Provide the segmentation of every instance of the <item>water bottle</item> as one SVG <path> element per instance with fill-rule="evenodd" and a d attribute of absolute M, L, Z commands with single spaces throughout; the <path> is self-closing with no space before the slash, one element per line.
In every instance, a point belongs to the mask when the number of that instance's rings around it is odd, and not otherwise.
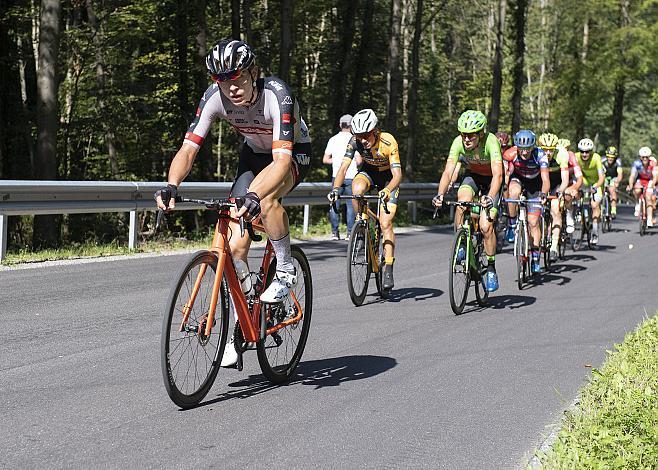
<path fill-rule="evenodd" d="M 238 279 L 240 282 L 243 293 L 248 294 L 252 289 L 252 283 L 251 274 L 249 270 L 248 265 L 244 261 L 240 259 L 236 259 L 234 262 L 236 272 Z"/>

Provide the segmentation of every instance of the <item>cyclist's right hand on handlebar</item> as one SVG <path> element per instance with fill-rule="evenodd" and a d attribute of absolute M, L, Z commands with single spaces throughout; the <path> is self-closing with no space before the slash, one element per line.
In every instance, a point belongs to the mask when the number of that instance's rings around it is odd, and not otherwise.
<path fill-rule="evenodd" d="M 443 201 L 443 195 L 441 194 L 437 194 L 432 200 L 433 205 L 436 207 L 442 207 Z"/>
<path fill-rule="evenodd" d="M 338 193 L 339 188 L 333 188 L 332 191 L 327 194 L 327 197 L 330 202 L 333 203 L 339 198 L 339 191 Z"/>
<path fill-rule="evenodd" d="M 168 184 L 165 188 L 161 188 L 154 193 L 154 197 L 156 201 L 157 207 L 162 210 L 169 211 L 173 210 L 175 207 L 175 200 L 177 196 L 177 186 L 172 184 Z"/>

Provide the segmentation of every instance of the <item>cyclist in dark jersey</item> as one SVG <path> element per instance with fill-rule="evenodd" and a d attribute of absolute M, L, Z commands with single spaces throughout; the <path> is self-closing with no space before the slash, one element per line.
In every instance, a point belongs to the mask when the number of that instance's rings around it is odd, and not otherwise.
<path fill-rule="evenodd" d="M 309 169 L 311 157 L 311 147 L 308 129 L 300 114 L 298 103 L 287 84 L 277 77 L 259 78 L 259 69 L 255 63 L 255 55 L 250 46 L 242 41 L 226 39 L 216 44 L 206 58 L 206 66 L 214 83 L 204 93 L 181 147 L 170 165 L 167 187 L 156 192 L 157 207 L 168 210 L 174 209 L 178 187 L 191 170 L 196 155 L 214 120 L 220 118 L 226 120 L 244 139 L 231 195 L 237 197 L 240 208 L 235 216 L 244 216 L 248 221 L 260 216 L 274 249 L 277 260 L 277 274 L 269 288 L 261 295 L 261 301 L 269 303 L 283 302 L 296 282 L 296 274 L 291 255 L 288 217 L 279 200 L 303 180 Z M 230 243 L 233 259 L 246 262 L 250 243 L 248 235 L 241 237 L 239 227 L 233 223 Z"/>
<path fill-rule="evenodd" d="M 617 208 L 617 188 L 621 182 L 623 177 L 623 173 L 621 159 L 619 158 L 617 148 L 613 146 L 609 146 L 606 150 L 605 153 L 606 158 L 602 161 L 605 172 L 605 187 L 610 195 L 610 214 L 613 220 L 616 218 Z"/>

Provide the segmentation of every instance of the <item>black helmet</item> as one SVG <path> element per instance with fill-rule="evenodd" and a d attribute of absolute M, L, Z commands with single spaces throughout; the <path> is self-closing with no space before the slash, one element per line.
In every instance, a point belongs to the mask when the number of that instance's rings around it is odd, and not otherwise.
<path fill-rule="evenodd" d="M 242 41 L 230 39 L 224 39 L 217 43 L 206 57 L 206 66 L 214 81 L 222 81 L 231 80 L 237 78 L 243 70 L 247 69 L 255 63 L 255 55 L 249 45 Z"/>

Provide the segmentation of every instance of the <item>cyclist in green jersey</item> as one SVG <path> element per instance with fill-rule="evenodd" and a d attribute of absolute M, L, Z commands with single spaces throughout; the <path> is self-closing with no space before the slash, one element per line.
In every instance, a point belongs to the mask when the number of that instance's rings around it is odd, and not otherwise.
<path fill-rule="evenodd" d="M 588 138 L 584 138 L 579 141 L 578 146 L 579 152 L 576 153 L 576 158 L 583 174 L 583 185 L 586 187 L 591 187 L 593 192 L 591 200 L 592 214 L 592 230 L 590 242 L 594 245 L 598 244 L 598 226 L 601 214 L 600 203 L 602 200 L 602 188 L 605 178 L 605 171 L 603 167 L 600 155 L 594 151 L 594 144 L 592 140 Z"/>
<path fill-rule="evenodd" d="M 485 250 L 488 260 L 488 265 L 485 280 L 485 287 L 490 293 L 498 289 L 498 279 L 495 267 L 496 237 L 493 224 L 487 215 L 492 218 L 496 216 L 503 177 L 503 167 L 500 143 L 494 134 L 485 132 L 487 118 L 479 111 L 467 110 L 458 119 L 458 129 L 461 134 L 453 140 L 447 161 L 438 186 L 438 194 L 433 199 L 433 203 L 437 208 L 442 206 L 444 196 L 450 186 L 458 166 L 463 165 L 466 170 L 457 194 L 458 201 L 470 202 L 481 193 L 480 201 L 484 208 L 491 209 L 488 211 L 484 210 L 480 212 L 479 228 L 483 236 Z M 455 227 L 461 226 L 463 218 L 463 209 L 458 207 L 455 216 Z"/>

